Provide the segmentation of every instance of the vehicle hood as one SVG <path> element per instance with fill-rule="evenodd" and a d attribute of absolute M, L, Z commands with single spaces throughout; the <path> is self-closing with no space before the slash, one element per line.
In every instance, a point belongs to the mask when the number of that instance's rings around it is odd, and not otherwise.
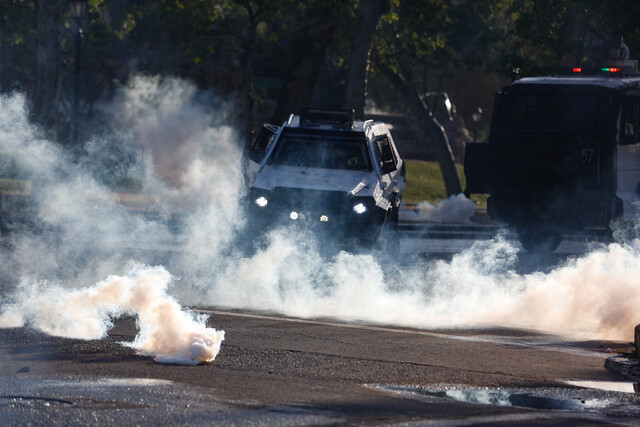
<path fill-rule="evenodd" d="M 316 168 L 285 166 L 279 166 L 265 165 L 255 176 L 252 187 L 268 190 L 272 190 L 277 187 L 332 191 L 342 191 L 361 196 L 372 196 L 378 184 L 377 176 L 374 171 L 329 170 Z"/>

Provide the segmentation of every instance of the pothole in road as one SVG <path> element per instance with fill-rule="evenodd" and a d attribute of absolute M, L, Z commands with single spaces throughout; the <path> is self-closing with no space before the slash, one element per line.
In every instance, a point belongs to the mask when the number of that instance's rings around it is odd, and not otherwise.
<path fill-rule="evenodd" d="M 449 389 L 439 390 L 408 387 L 382 386 L 381 389 L 403 394 L 412 394 L 421 396 L 452 399 L 460 402 L 501 406 L 514 406 L 538 409 L 556 409 L 577 411 L 581 411 L 587 408 L 602 407 L 604 403 L 594 399 L 588 400 L 555 398 L 536 395 L 530 393 L 496 389 Z"/>
<path fill-rule="evenodd" d="M 506 389 L 472 388 L 444 386 L 433 388 L 377 385 L 372 387 L 380 390 L 426 401 L 436 401 L 444 399 L 473 404 L 519 407 L 546 410 L 562 410 L 578 412 L 609 412 L 624 415 L 640 412 L 638 395 L 617 393 L 616 390 L 608 390 L 601 388 L 597 390 L 591 389 L 548 388 L 513 390 Z"/>

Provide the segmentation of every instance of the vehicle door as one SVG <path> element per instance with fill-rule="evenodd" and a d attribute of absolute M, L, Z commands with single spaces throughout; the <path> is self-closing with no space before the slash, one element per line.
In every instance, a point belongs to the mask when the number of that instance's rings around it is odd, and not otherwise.
<path fill-rule="evenodd" d="M 617 168 L 616 175 L 617 181 L 616 196 L 622 200 L 624 217 L 635 218 L 639 208 L 637 204 L 640 200 L 640 91 L 634 90 L 625 93 L 623 100 L 619 130 L 620 134 L 618 139 L 619 143 L 617 149 Z"/>

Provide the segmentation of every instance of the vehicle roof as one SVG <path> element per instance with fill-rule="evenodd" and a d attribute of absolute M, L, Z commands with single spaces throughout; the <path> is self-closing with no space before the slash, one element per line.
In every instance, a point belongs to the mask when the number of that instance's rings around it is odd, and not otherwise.
<path fill-rule="evenodd" d="M 337 126 L 330 124 L 319 123 L 306 126 L 300 126 L 300 115 L 291 115 L 289 119 L 285 122 L 283 127 L 292 128 L 326 130 L 353 132 L 360 132 L 367 133 L 371 131 L 376 135 L 387 133 L 388 130 L 384 122 L 369 120 L 355 120 L 352 127 Z"/>
<path fill-rule="evenodd" d="M 510 86 L 529 85 L 541 84 L 548 85 L 571 85 L 596 86 L 613 89 L 620 89 L 640 87 L 640 75 L 631 77 L 614 77 L 610 78 L 601 76 L 582 76 L 578 77 L 570 76 L 557 76 L 535 77 L 527 77 L 516 81 Z"/>

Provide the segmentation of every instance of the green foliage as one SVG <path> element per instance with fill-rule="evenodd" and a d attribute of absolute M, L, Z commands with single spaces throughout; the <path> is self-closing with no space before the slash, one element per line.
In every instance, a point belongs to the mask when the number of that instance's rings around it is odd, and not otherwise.
<path fill-rule="evenodd" d="M 508 51 L 507 36 L 514 22 L 511 9 L 513 0 L 469 1 L 437 1 L 421 2 L 398 0 L 382 21 L 372 54 L 372 81 L 371 92 L 377 95 L 376 104 L 401 113 L 405 108 L 403 98 L 398 96 L 397 87 L 389 78 L 389 74 L 402 75 L 407 82 L 421 83 L 423 93 L 446 91 L 451 95 L 460 94 L 453 99 L 464 119 L 469 123 L 471 114 L 480 106 L 489 113 L 493 100 L 493 93 L 501 87 L 495 84 L 495 73 L 506 73 L 502 58 L 504 51 Z M 464 74 L 483 77 L 488 84 L 475 80 L 474 84 L 460 85 L 465 79 Z M 487 114 L 483 127 L 487 126 L 491 114 Z M 437 106 L 431 105 L 432 111 Z"/>
<path fill-rule="evenodd" d="M 382 17 L 379 30 L 374 40 L 372 72 L 376 72 L 377 68 L 383 68 L 399 74 L 405 68 L 424 65 L 432 53 L 445 45 L 444 29 L 449 21 L 446 2 L 442 0 L 419 1 L 415 0 L 391 1 L 389 12 Z"/>
<path fill-rule="evenodd" d="M 600 31 L 610 36 L 623 35 L 625 43 L 629 46 L 632 58 L 640 58 L 640 29 L 635 18 L 640 12 L 640 2 L 627 0 L 613 2 L 594 0 L 531 0 L 524 2 L 514 2 L 510 10 L 515 19 L 510 32 L 509 45 L 513 49 L 502 57 L 506 69 L 520 68 L 522 75 L 550 74 L 555 71 L 565 54 L 575 51 L 582 53 L 577 55 L 576 62 L 587 63 L 594 59 L 590 46 L 594 34 L 585 31 L 587 23 L 592 23 Z"/>
<path fill-rule="evenodd" d="M 253 81 L 269 82 L 256 96 L 277 99 L 278 91 L 293 75 L 296 67 L 328 28 L 332 34 L 315 92 L 315 100 L 327 104 L 340 99 L 360 10 L 367 5 L 367 0 L 90 0 L 83 39 L 81 106 L 83 113 L 89 113 L 92 104 L 110 93 L 114 81 L 125 81 L 132 72 L 182 76 L 194 81 L 199 87 L 236 95 L 249 90 Z M 550 74 L 570 50 L 580 51 L 581 60 L 593 60 L 586 47 L 593 37 L 581 31 L 589 21 L 605 34 L 622 34 L 634 58 L 640 57 L 640 28 L 637 24 L 640 8 L 638 0 L 601 1 L 597 0 L 386 0 L 386 8 L 376 31 L 371 51 L 370 74 L 378 87 L 371 90 L 377 104 L 403 111 L 404 105 L 396 86 L 388 80 L 388 73 L 402 74 L 408 81 L 421 81 L 424 91 L 458 91 L 455 101 L 460 107 L 468 97 L 471 104 L 459 108 L 465 115 L 480 105 L 491 105 L 490 95 L 497 87 L 471 93 L 471 84 L 452 88 L 468 71 L 477 81 L 476 86 L 500 85 L 502 80 L 495 75 L 516 77 L 512 70 L 519 69 L 519 75 Z M 30 0 L 2 0 L 0 4 L 0 90 L 6 92 L 17 89 L 32 93 L 37 78 L 34 64 L 37 50 L 37 2 Z M 69 18 L 68 7 L 63 7 L 63 14 L 59 19 L 60 47 L 57 58 L 60 71 L 60 93 L 56 94 L 61 109 L 70 109 L 73 85 L 75 23 Z"/>
<path fill-rule="evenodd" d="M 33 67 L 37 40 L 37 33 L 33 17 L 35 13 L 35 2 L 26 0 L 2 0 L 0 4 L 0 90 L 5 92 L 32 82 L 25 82 L 25 77 L 34 75 Z"/>

